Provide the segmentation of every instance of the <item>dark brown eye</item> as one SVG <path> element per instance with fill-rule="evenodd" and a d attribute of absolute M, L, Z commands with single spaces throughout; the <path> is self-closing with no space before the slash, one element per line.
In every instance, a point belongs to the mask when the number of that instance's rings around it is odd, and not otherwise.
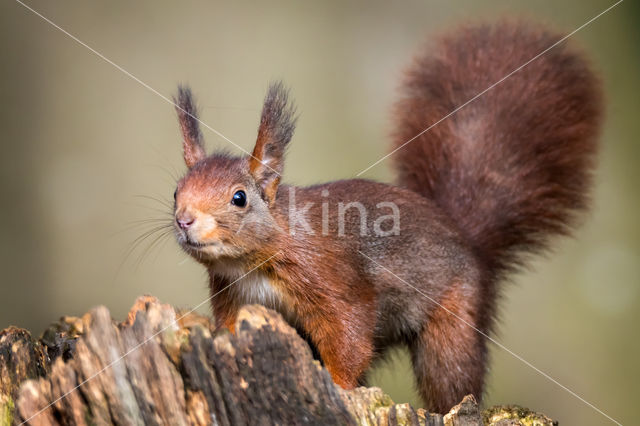
<path fill-rule="evenodd" d="M 247 201 L 245 192 L 241 190 L 235 192 L 231 201 L 232 204 L 239 207 L 245 207 Z"/>
<path fill-rule="evenodd" d="M 174 192 L 173 196 L 174 198 L 174 202 L 177 198 L 177 188 Z"/>

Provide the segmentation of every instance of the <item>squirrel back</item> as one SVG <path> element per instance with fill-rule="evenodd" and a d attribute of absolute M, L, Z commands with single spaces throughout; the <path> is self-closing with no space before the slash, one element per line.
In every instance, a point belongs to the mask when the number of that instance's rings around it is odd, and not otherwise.
<path fill-rule="evenodd" d="M 402 96 L 395 106 L 396 129 L 393 135 L 393 148 L 403 147 L 392 155 L 400 184 L 433 200 L 451 217 L 470 244 L 489 275 L 487 282 L 491 283 L 507 272 L 521 265 L 528 254 L 544 250 L 550 235 L 568 234 L 577 214 L 586 209 L 602 115 L 600 83 L 582 56 L 563 43 L 548 49 L 561 38 L 541 28 L 523 22 L 503 21 L 497 24 L 463 27 L 440 38 L 428 53 L 417 57 L 408 70 L 401 88 Z M 490 87 L 487 91 L 424 133 L 419 133 Z"/>

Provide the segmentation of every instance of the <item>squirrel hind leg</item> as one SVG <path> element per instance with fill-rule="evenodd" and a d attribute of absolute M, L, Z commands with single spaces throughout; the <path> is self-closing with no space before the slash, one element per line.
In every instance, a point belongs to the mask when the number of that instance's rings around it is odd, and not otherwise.
<path fill-rule="evenodd" d="M 437 306 L 432 310 L 426 323 L 421 331 L 409 345 L 418 390 L 425 403 L 425 407 L 431 412 L 445 414 L 466 395 L 471 394 L 480 402 L 482 396 L 487 359 L 486 339 L 469 325 L 478 327 L 478 297 L 469 297 L 469 286 L 462 284 L 454 284 L 448 290 Z"/>

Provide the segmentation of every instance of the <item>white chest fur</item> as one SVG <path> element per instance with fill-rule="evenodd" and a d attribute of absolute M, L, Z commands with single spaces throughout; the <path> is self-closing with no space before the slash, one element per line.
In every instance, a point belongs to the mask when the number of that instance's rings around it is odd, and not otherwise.
<path fill-rule="evenodd" d="M 271 281 L 269 277 L 259 270 L 248 271 L 241 266 L 230 264 L 221 264 L 216 266 L 215 273 L 225 277 L 229 282 L 229 286 L 227 290 L 238 305 L 253 304 L 259 304 L 279 312 L 287 319 L 291 318 L 291 313 L 283 302 L 283 297 L 282 293 Z"/>

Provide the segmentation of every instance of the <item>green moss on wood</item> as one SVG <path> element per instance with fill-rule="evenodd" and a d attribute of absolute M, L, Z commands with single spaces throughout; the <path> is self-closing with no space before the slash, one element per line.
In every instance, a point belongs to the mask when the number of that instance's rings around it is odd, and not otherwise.
<path fill-rule="evenodd" d="M 521 426 L 554 426 L 558 424 L 557 422 L 542 414 L 534 412 L 526 408 L 512 405 L 506 406 L 496 406 L 488 409 L 483 412 L 483 423 L 486 425 L 490 425 L 495 424 L 503 420 L 517 420 Z"/>
<path fill-rule="evenodd" d="M 14 408 L 15 408 L 13 399 L 8 396 L 4 397 L 0 397 L 0 426 L 11 426 L 13 419 Z"/>

